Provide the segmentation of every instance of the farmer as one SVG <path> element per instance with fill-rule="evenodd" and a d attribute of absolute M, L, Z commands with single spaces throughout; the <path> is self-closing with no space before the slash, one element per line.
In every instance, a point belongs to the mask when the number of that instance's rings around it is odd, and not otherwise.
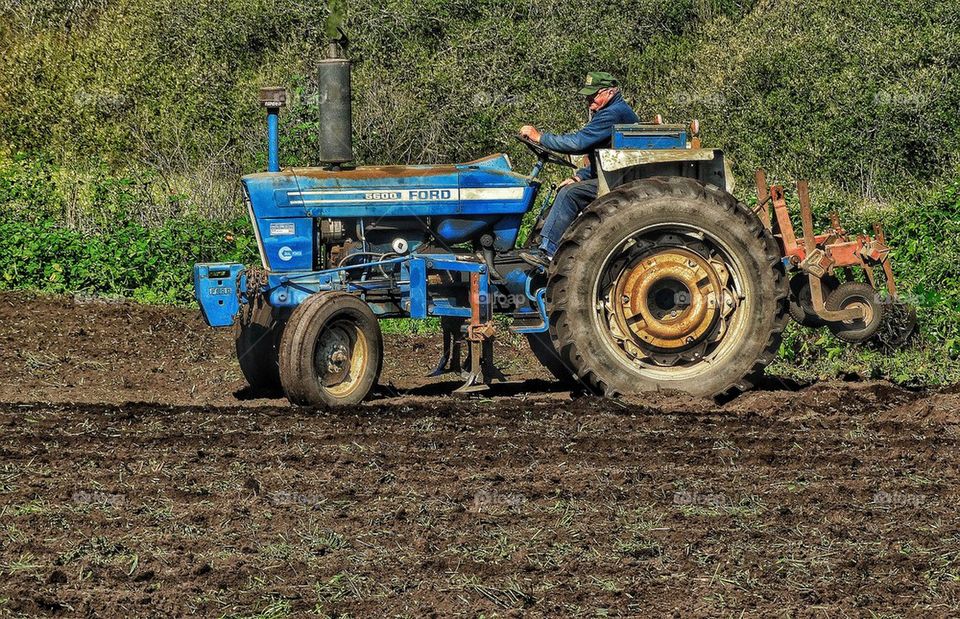
<path fill-rule="evenodd" d="M 562 235 L 579 213 L 597 197 L 598 187 L 595 150 L 610 146 L 613 127 L 618 124 L 630 124 L 638 122 L 638 117 L 624 99 L 619 90 L 619 83 L 611 74 L 604 72 L 591 72 L 586 75 L 584 83 L 578 94 L 587 98 L 590 112 L 590 121 L 577 132 L 559 135 L 540 131 L 532 125 L 524 125 L 520 130 L 521 134 L 549 149 L 563 154 L 588 155 L 589 163 L 559 184 L 559 191 L 541 230 L 541 240 L 537 250 L 520 252 L 521 259 L 534 266 L 547 267 L 555 252 Z"/>

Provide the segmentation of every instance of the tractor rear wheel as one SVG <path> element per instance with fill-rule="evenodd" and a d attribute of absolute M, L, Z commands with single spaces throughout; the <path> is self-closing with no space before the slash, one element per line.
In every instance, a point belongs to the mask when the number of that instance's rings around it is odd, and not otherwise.
<path fill-rule="evenodd" d="M 787 316 L 789 288 L 777 243 L 755 215 L 728 193 L 687 178 L 658 177 L 628 183 L 597 199 L 575 222 L 565 234 L 550 269 L 546 296 L 551 337 L 566 366 L 590 389 L 607 396 L 673 388 L 701 396 L 713 396 L 752 387 L 752 378 L 775 358 Z"/>
<path fill-rule="evenodd" d="M 382 367 L 383 346 L 382 335 L 377 318 L 366 304 L 356 296 L 340 292 L 320 292 L 310 296 L 293 311 L 281 339 L 279 362 L 280 376 L 284 391 L 291 402 L 299 405 L 329 407 L 352 405 L 360 402 L 376 384 Z"/>
<path fill-rule="evenodd" d="M 242 309 L 234 324 L 234 333 L 236 353 L 242 374 L 252 389 L 278 393 L 281 388 L 278 359 L 278 351 L 284 322 L 279 312 L 270 306 L 262 296 L 252 298 L 250 307 Z"/>

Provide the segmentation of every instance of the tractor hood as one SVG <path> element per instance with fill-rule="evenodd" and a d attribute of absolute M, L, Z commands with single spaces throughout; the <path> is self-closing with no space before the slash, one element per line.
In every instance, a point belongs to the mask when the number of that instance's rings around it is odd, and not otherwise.
<path fill-rule="evenodd" d="M 382 220 L 387 218 L 414 217 L 442 225 L 444 218 L 471 219 L 491 225 L 505 219 L 511 224 L 525 213 L 535 191 L 535 182 L 529 177 L 513 172 L 506 154 L 498 154 L 462 164 L 360 167 L 342 170 L 319 168 L 291 168 L 275 173 L 258 173 L 242 177 L 264 263 L 271 270 L 310 270 L 314 263 L 314 222 L 318 219 L 345 219 Z M 440 241 L 457 244 L 465 231 L 476 232 L 471 226 L 446 226 L 438 227 Z M 498 245 L 510 246 L 515 239 L 515 233 L 511 236 L 497 235 Z"/>

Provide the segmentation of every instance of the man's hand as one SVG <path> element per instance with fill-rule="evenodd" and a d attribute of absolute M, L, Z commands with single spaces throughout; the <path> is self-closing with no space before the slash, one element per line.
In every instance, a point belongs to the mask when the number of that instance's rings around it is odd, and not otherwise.
<path fill-rule="evenodd" d="M 570 177 L 565 179 L 558 184 L 558 189 L 571 184 L 582 181 L 579 177 L 575 176 Z"/>
<path fill-rule="evenodd" d="M 530 139 L 535 142 L 539 143 L 541 135 L 539 131 L 534 126 L 530 125 L 523 125 L 520 130 L 520 135 L 524 136 Z"/>

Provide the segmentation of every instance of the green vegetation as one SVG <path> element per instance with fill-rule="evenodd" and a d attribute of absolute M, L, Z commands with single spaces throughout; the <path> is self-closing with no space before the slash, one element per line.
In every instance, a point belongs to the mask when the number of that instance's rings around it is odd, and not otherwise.
<path fill-rule="evenodd" d="M 529 156 L 507 136 L 524 121 L 557 130 L 571 129 L 584 120 L 582 104 L 571 92 L 587 68 L 599 68 L 623 76 L 628 97 L 643 116 L 701 120 L 705 143 L 722 147 L 733 159 L 740 198 L 749 199 L 752 171 L 763 165 L 774 181 L 810 177 L 817 214 L 838 208 L 851 231 L 881 220 L 895 249 L 899 280 L 919 308 L 924 337 L 918 349 L 892 358 L 846 349 L 824 334 L 792 333 L 783 349 L 792 371 L 831 373 L 848 369 L 906 379 L 956 380 L 960 337 L 960 283 L 955 265 L 960 257 L 960 29 L 960 4 L 929 0 L 877 3 L 864 0 L 613 0 L 608 2 L 529 0 L 354 0 L 344 22 L 355 67 L 355 152 L 361 164 L 467 160 L 492 151 L 507 151 L 520 168 L 530 164 Z M 328 12 L 323 4 L 278 0 L 86 0 L 70 3 L 41 0 L 3 5 L 0 17 L 0 287 L 121 294 L 149 301 L 190 302 L 190 266 L 199 259 L 254 259 L 249 226 L 244 220 L 238 176 L 265 167 L 264 127 L 255 91 L 265 84 L 288 85 L 295 99 L 281 119 L 283 165 L 310 164 L 316 150 L 315 62 L 322 56 Z"/>

